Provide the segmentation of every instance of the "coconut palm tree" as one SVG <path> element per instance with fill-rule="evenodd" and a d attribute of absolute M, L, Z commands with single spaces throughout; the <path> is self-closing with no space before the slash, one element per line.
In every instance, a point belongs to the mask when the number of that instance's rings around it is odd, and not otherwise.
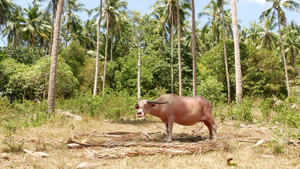
<path fill-rule="evenodd" d="M 228 104 L 229 106 L 231 101 L 230 96 L 230 83 L 229 74 L 227 58 L 226 45 L 226 39 L 225 22 L 224 5 L 224 0 L 218 0 L 217 3 L 220 8 L 221 6 L 222 18 L 222 23 L 223 37 L 223 41 L 224 55 L 225 69 L 226 73 L 227 85 L 227 96 Z"/>
<path fill-rule="evenodd" d="M 278 24 L 274 22 L 274 19 L 265 18 L 265 20 L 261 24 L 265 26 L 263 27 L 260 26 L 260 29 L 257 31 L 261 31 L 259 33 L 259 39 L 252 39 L 255 40 L 259 43 L 257 45 L 261 46 L 260 47 L 268 49 L 269 51 L 277 49 L 276 48 L 276 47 L 278 40 L 278 35 L 275 33 L 271 31 L 274 30 L 277 25 Z"/>
<path fill-rule="evenodd" d="M 288 76 L 286 59 L 284 51 L 284 46 L 281 29 L 281 25 L 285 26 L 286 24 L 286 19 L 285 14 L 283 10 L 283 8 L 285 8 L 291 11 L 298 11 L 299 7 L 299 3 L 293 0 L 285 0 L 287 1 L 281 0 L 266 0 L 266 2 L 270 2 L 272 3 L 272 7 L 271 7 L 265 11 L 260 15 L 260 18 L 261 20 L 266 17 L 270 17 L 272 18 L 276 17 L 276 12 L 277 14 L 279 33 L 281 44 L 281 50 L 283 58 L 286 80 L 287 91 L 288 97 L 290 97 L 289 80 Z"/>
<path fill-rule="evenodd" d="M 178 52 L 178 64 L 179 80 L 179 96 L 182 96 L 182 78 L 181 71 L 182 73 L 181 62 L 181 29 L 180 16 L 179 7 L 180 9 L 179 0 L 176 1 L 177 9 L 177 30 Z"/>
<path fill-rule="evenodd" d="M 13 0 L 0 0 L 0 31 L 2 27 L 2 26 L 6 24 L 12 17 L 11 17 L 15 11 L 15 10 L 17 6 L 16 4 L 11 1 Z"/>
<path fill-rule="evenodd" d="M 20 31 L 20 21 L 18 17 L 22 15 L 21 11 L 22 13 L 21 7 L 16 7 L 16 8 L 9 21 L 6 22 L 5 26 L 2 31 L 1 29 L 1 34 L 3 37 L 7 37 L 7 42 L 8 42 L 7 46 L 10 47 L 16 48 L 18 45 L 22 44 L 23 41 L 21 32 Z"/>
<path fill-rule="evenodd" d="M 18 16 L 18 20 L 20 20 L 20 25 L 22 34 L 23 34 L 25 40 L 27 40 L 29 46 L 36 45 L 41 39 L 45 40 L 49 40 L 49 35 L 51 28 L 50 24 L 49 23 L 44 17 L 45 12 L 38 9 L 42 5 L 34 4 L 32 7 L 30 4 L 28 9 L 24 8 L 24 14 L 20 16 Z"/>
<path fill-rule="evenodd" d="M 61 17 L 63 10 L 64 0 L 59 0 L 58 4 L 56 17 L 55 22 L 53 41 L 53 46 L 51 54 L 52 54 L 51 58 L 50 77 L 49 82 L 48 101 L 48 112 L 50 113 L 54 112 L 55 98 L 56 79 L 57 69 L 57 59 L 59 43 L 60 26 L 61 22 Z"/>
<path fill-rule="evenodd" d="M 217 45 L 219 41 L 220 33 L 219 27 L 221 19 L 221 14 L 222 12 L 220 7 L 217 2 L 218 1 L 212 0 L 211 0 L 209 4 L 204 7 L 203 12 L 199 12 L 198 14 L 198 18 L 202 18 L 203 16 L 207 16 L 209 17 L 209 21 L 205 24 L 207 25 L 211 25 L 212 29 L 213 37 L 215 40 L 216 45 Z"/>
<path fill-rule="evenodd" d="M 192 42 L 193 46 L 192 50 L 193 56 L 193 96 L 195 97 L 197 92 L 196 89 L 197 89 L 196 76 L 196 30 L 195 26 L 196 28 L 195 21 L 195 5 L 194 0 L 191 0 L 192 6 L 192 40 L 193 38 Z"/>
<path fill-rule="evenodd" d="M 102 17 L 102 0 L 100 0 L 100 14 L 99 14 L 100 16 L 97 22 L 98 23 L 97 26 L 97 44 L 96 59 L 95 77 L 94 84 L 93 95 L 95 96 L 97 93 L 98 76 L 99 72 L 98 74 L 99 66 L 99 58 L 100 52 L 99 54 L 100 46 L 100 29 Z"/>
<path fill-rule="evenodd" d="M 174 27 L 175 26 L 177 21 L 177 27 L 179 21 L 180 30 L 184 26 L 183 22 L 188 14 L 187 10 L 190 9 L 190 5 L 189 1 L 181 1 L 181 7 L 179 7 L 179 1 L 175 3 L 175 0 L 157 0 L 153 6 L 151 6 L 151 10 L 153 10 L 152 14 L 151 15 L 155 17 L 158 21 L 157 27 L 155 29 L 156 32 L 160 32 L 165 39 L 166 35 L 166 32 L 170 33 L 169 34 L 171 51 L 170 56 L 171 54 L 171 92 L 174 93 L 174 69 L 173 65 L 174 55 L 173 57 L 174 51 L 174 36 L 173 38 L 174 31 Z M 181 68 L 179 68 L 179 74 L 181 74 Z M 167 31 L 167 25 L 169 26 L 169 30 Z M 181 66 L 181 61 L 179 61 L 179 66 Z M 180 79 L 179 81 L 179 85 L 181 84 Z M 162 42 L 162 46 L 163 44 L 165 42 Z M 183 91 L 178 91 L 180 93 Z M 179 15 L 177 14 L 179 11 Z M 179 90 L 181 90 L 180 87 L 179 88 Z M 181 77 L 178 78 L 181 79 Z M 178 32 L 178 27 L 177 30 Z"/>
<path fill-rule="evenodd" d="M 67 0 L 66 3 L 65 7 L 66 15 L 65 14 L 62 18 L 62 22 L 66 22 L 65 27 L 65 33 L 66 31 L 65 38 L 66 46 L 68 46 L 69 38 L 69 33 L 71 30 L 69 29 L 71 29 L 75 30 L 72 32 L 77 32 L 75 31 L 81 28 L 82 22 L 79 17 L 75 14 L 75 12 L 79 12 L 86 11 L 85 7 L 84 9 L 84 4 L 78 2 L 78 0 Z"/>
<path fill-rule="evenodd" d="M 114 0 L 104 0 L 104 17 L 106 24 L 106 33 L 105 52 L 105 58 L 104 69 L 103 82 L 102 91 L 102 95 L 104 95 L 105 91 L 105 85 L 106 73 L 107 63 L 108 47 L 108 43 L 109 27 L 111 23 L 115 24 L 116 23 L 120 23 L 125 17 L 120 14 L 123 12 L 118 12 L 120 11 L 127 8 L 127 3 L 126 1 Z M 111 40 L 113 40 L 112 38 Z M 119 20 L 116 20 L 117 19 Z"/>
<path fill-rule="evenodd" d="M 234 39 L 234 43 L 235 65 L 236 83 L 236 92 L 237 104 L 243 103 L 242 102 L 242 74 L 241 69 L 240 54 L 239 41 L 238 30 L 237 15 L 236 0 L 231 0 L 232 19 L 233 35 Z"/>
<path fill-rule="evenodd" d="M 285 48 L 285 53 L 287 54 L 287 58 L 290 58 L 290 64 L 292 65 L 293 71 L 293 76 L 294 86 L 296 86 L 296 82 L 295 77 L 296 77 L 295 64 L 295 57 L 296 55 L 297 57 L 300 52 L 300 28 L 293 20 L 290 25 L 284 29 L 283 30 L 283 36 L 285 40 L 284 44 Z"/>

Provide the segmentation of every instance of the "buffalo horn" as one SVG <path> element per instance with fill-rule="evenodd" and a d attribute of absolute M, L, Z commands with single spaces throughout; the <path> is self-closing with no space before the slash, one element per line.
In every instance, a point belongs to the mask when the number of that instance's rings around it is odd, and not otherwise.
<path fill-rule="evenodd" d="M 165 104 L 169 102 L 167 101 L 147 101 L 147 103 L 156 104 Z"/>

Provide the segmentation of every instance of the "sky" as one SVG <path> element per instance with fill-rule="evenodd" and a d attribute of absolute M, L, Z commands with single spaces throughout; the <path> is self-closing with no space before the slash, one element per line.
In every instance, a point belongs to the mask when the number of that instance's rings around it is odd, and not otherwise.
<path fill-rule="evenodd" d="M 239 0 L 237 3 L 237 14 L 238 20 L 240 20 L 239 24 L 243 27 L 249 28 L 251 22 L 258 21 L 260 16 L 262 12 L 271 7 L 271 3 L 266 3 L 266 0 Z M 134 11 L 140 11 L 142 15 L 151 13 L 150 6 L 154 4 L 157 0 L 127 0 L 128 4 L 128 9 Z M 197 16 L 199 12 L 201 12 L 206 5 L 209 4 L 210 0 L 195 0 L 196 21 L 200 21 Z M 288 23 L 290 23 L 293 19 L 299 26 L 300 22 L 300 13 L 295 12 L 290 12 L 285 10 Z M 94 8 L 100 5 L 100 0 L 77 0 L 81 3 L 85 5 L 85 8 L 90 9 Z M 15 3 L 20 5 L 24 8 L 28 8 L 28 4 L 29 4 L 34 0 L 11 0 Z M 79 15 L 82 20 L 91 19 L 85 13 L 81 13 L 77 15 Z M 0 46 L 6 46 L 5 39 L 0 39 Z M 201 21 L 200 26 L 206 23 L 208 19 L 202 18 Z M 43 3 L 42 10 L 49 1 L 47 3 Z M 299 3 L 300 3 L 300 0 L 294 0 Z M 226 7 L 230 9 L 230 4 Z"/>

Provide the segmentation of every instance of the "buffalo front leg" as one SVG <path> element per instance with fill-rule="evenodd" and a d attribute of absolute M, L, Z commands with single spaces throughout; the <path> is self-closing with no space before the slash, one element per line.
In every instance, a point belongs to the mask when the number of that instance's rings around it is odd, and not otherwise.
<path fill-rule="evenodd" d="M 173 125 L 173 121 L 172 120 L 168 120 L 168 123 L 166 123 L 166 129 L 167 135 L 165 139 L 162 141 L 167 142 L 169 143 L 172 142 L 172 135 Z"/>

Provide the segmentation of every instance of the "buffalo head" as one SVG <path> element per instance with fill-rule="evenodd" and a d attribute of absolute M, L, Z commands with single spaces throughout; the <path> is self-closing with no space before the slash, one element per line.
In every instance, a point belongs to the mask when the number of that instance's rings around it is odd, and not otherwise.
<path fill-rule="evenodd" d="M 138 102 L 139 103 L 135 105 L 135 109 L 138 109 L 137 115 L 135 115 L 139 118 L 143 117 L 148 113 L 150 112 L 152 108 L 157 106 L 157 104 L 165 104 L 169 102 L 165 101 L 167 102 L 158 101 L 154 101 L 142 100 Z"/>

